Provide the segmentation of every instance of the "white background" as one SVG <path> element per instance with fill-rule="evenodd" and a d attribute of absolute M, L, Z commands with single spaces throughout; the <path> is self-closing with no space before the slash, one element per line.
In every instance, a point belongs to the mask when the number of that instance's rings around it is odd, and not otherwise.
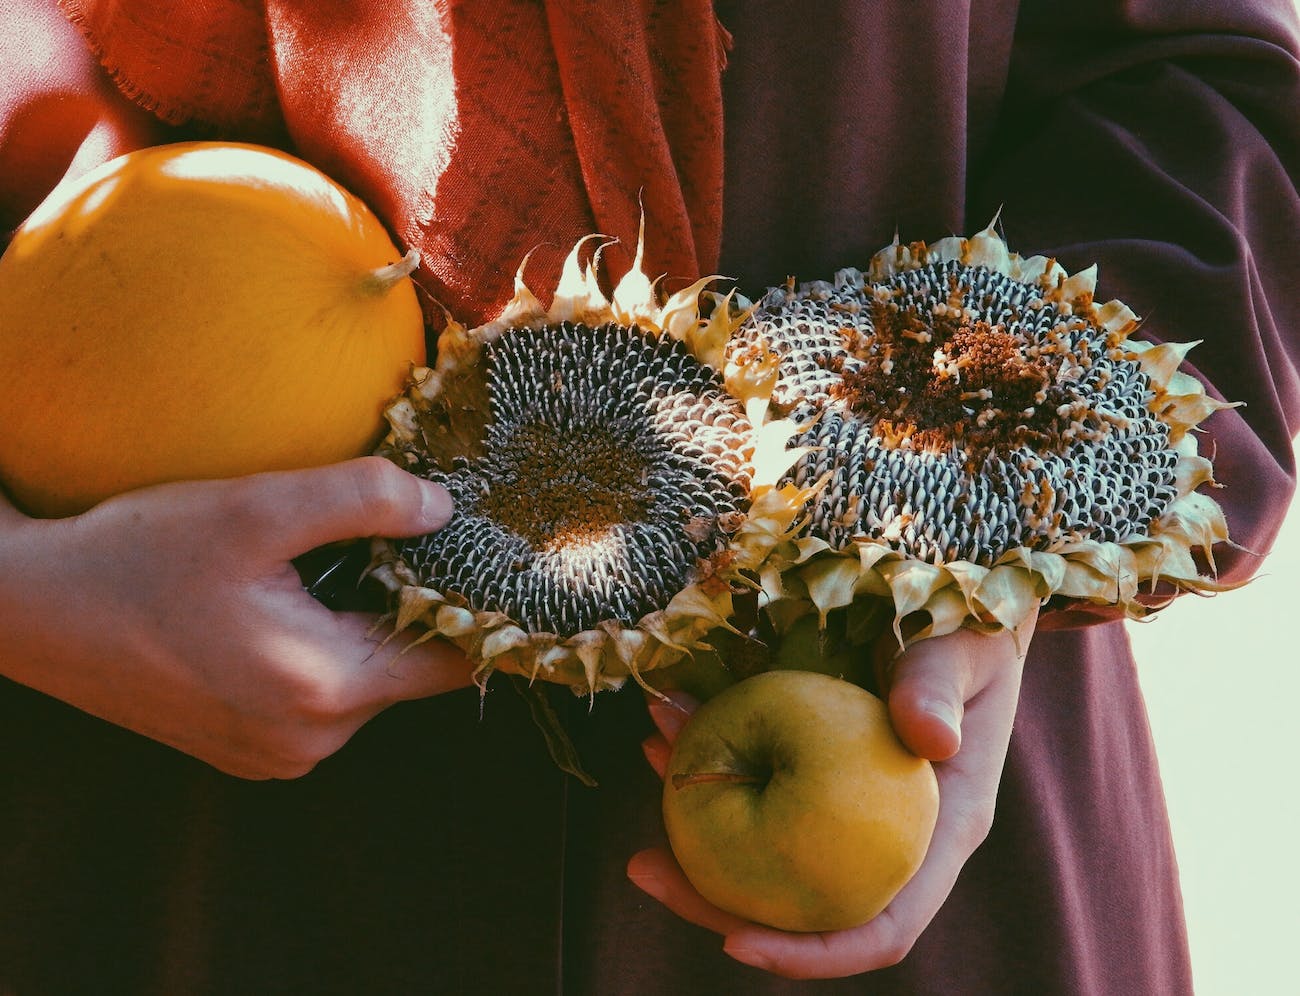
<path fill-rule="evenodd" d="M 1129 626 L 1160 760 L 1179 861 L 1197 996 L 1295 996 L 1300 990 L 1297 950 L 1300 945 L 1300 773 L 1290 758 L 1300 736 L 1300 603 L 1300 506 L 1296 503 L 1258 579 L 1247 588 L 1212 599 L 1184 598 L 1148 624 Z"/>
<path fill-rule="evenodd" d="M 1300 992 L 1300 776 L 1291 757 L 1300 736 L 1300 506 L 1296 504 L 1259 577 L 1246 588 L 1209 598 L 1185 596 L 1147 623 L 1129 625 L 1155 737 L 1178 854 L 1198 996 L 1294 996 Z"/>

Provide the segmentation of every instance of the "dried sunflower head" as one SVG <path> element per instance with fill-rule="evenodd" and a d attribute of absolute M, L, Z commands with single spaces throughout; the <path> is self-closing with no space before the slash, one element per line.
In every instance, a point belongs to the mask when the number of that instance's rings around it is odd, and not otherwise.
<path fill-rule="evenodd" d="M 443 483 L 455 497 L 455 516 L 441 532 L 409 540 L 376 542 L 374 573 L 397 597 L 397 629 L 417 623 L 467 649 L 483 681 L 494 669 L 562 683 L 589 694 L 679 659 L 730 616 L 733 584 L 789 533 L 802 497 L 794 487 L 773 487 L 790 460 L 764 471 L 761 457 L 784 452 L 789 430 L 769 427 L 756 434 L 746 406 L 760 421 L 775 368 L 733 365 L 727 383 L 720 372 L 725 344 L 740 316 L 725 300 L 704 319 L 699 302 L 709 277 L 664 300 L 641 270 L 641 257 L 607 299 L 595 278 L 599 252 L 588 266 L 580 263 L 581 242 L 570 256 L 549 309 L 517 278 L 515 295 L 498 319 L 471 330 L 451 322 L 440 337 L 436 367 L 413 371 L 410 389 L 385 412 L 391 429 L 380 452 L 417 474 Z"/>
<path fill-rule="evenodd" d="M 794 484 L 814 491 L 803 536 L 782 546 L 761 570 L 770 613 L 786 623 L 810 610 L 825 615 L 866 595 L 892 600 L 896 633 L 909 613 L 923 613 L 917 638 L 949 632 L 962 625 L 1013 629 L 1048 596 L 1121 606 L 1134 618 L 1150 610 L 1138 599 L 1139 583 L 1165 581 L 1180 589 L 1209 590 L 1220 586 L 1199 572 L 1192 554 L 1228 537 L 1218 504 L 1194 489 L 1212 480 L 1209 460 L 1198 455 L 1190 429 L 1224 404 L 1207 396 L 1197 379 L 1176 371 L 1189 346 L 1130 339 L 1139 322 L 1125 304 L 1094 302 L 1096 267 L 1069 276 L 1054 260 L 1012 254 L 991 227 L 971 238 L 891 245 L 874 256 L 866 272 L 844 269 L 831 280 L 773 289 L 729 346 L 730 359 L 739 365 L 772 353 L 780 358 L 773 402 L 806 428 L 794 443 L 806 450 L 791 474 Z"/>

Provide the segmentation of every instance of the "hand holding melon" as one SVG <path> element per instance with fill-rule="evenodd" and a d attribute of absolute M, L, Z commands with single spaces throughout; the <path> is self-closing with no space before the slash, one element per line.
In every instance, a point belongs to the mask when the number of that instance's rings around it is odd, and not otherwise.
<path fill-rule="evenodd" d="M 32 515 L 73 515 L 114 494 L 149 484 L 315 466 L 369 453 L 381 434 L 383 405 L 400 390 L 410 366 L 425 359 L 422 316 L 409 275 L 419 257 L 402 255 L 364 203 L 307 164 L 267 148 L 223 143 L 183 143 L 132 152 L 56 189 L 14 236 L 0 263 L 0 483 Z"/>
<path fill-rule="evenodd" d="M 0 496 L 0 665 L 5 676 L 244 778 L 294 777 L 340 747 L 363 722 L 396 700 L 431 695 L 470 683 L 462 653 L 435 641 L 397 658 L 399 643 L 379 648 L 373 616 L 330 612 L 305 593 L 289 560 L 316 545 L 362 536 L 424 534 L 444 524 L 451 510 L 447 494 L 377 457 L 363 457 L 381 432 L 383 404 L 400 388 L 410 363 L 423 360 L 423 325 L 405 260 L 364 205 L 306 165 L 269 150 L 204 143 L 149 149 L 124 157 L 56 191 L 16 235 L 0 264 L 0 482 L 35 519 L 19 514 Z"/>
<path fill-rule="evenodd" d="M 313 469 L 252 475 L 233 480 L 189 481 L 143 488 L 106 500 L 80 516 L 51 520 L 27 519 L 0 502 L 0 646 L 0 668 L 6 676 L 109 722 L 179 749 L 229 774 L 257 779 L 299 777 L 342 746 L 360 726 L 395 701 L 438 694 L 471 683 L 463 653 L 438 640 L 403 653 L 400 640 L 382 646 L 372 615 L 330 611 L 306 594 L 288 559 L 315 545 L 363 532 L 424 533 L 443 524 L 451 511 L 445 495 L 379 458 L 371 457 Z"/>

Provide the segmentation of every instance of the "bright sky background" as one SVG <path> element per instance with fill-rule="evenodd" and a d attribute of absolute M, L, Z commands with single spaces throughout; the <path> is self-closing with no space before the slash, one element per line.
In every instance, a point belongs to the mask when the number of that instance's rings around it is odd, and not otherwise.
<path fill-rule="evenodd" d="M 1300 727 L 1300 597 L 1300 504 L 1296 504 L 1259 577 L 1249 587 L 1210 598 L 1184 597 L 1149 623 L 1129 625 L 1155 736 L 1179 859 L 1198 996 L 1293 996 L 1300 991 L 1296 961 L 1300 922 L 1300 777 L 1292 757 Z"/>
<path fill-rule="evenodd" d="M 1300 604 L 1300 503 L 1296 503 L 1260 576 L 1250 587 L 1209 600 L 1185 597 L 1148 625 L 1129 626 L 1163 773 L 1179 861 L 1198 996 L 1294 996 L 1300 989 L 1295 961 L 1300 924 L 1300 774 L 1291 758 L 1300 726 L 1300 637 L 1294 625 Z"/>

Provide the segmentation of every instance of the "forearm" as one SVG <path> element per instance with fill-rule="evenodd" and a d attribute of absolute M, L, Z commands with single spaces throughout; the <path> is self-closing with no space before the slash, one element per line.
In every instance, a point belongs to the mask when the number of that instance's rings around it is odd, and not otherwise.
<path fill-rule="evenodd" d="M 69 629 L 62 609 L 77 597 L 69 590 L 61 596 L 48 591 L 50 570 L 54 566 L 57 554 L 41 537 L 49 534 L 45 527 L 0 504 L 0 675 L 57 696 L 60 683 L 60 658 L 66 655 L 57 645 L 77 641 L 76 631 Z M 58 624 L 46 626 L 45 621 L 52 613 L 60 616 Z M 111 638 L 111 628 L 104 637 Z"/>

